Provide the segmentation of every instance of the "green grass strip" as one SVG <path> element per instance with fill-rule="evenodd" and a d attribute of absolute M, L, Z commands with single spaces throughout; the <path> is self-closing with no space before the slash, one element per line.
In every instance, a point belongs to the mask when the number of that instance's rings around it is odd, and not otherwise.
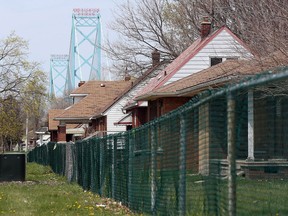
<path fill-rule="evenodd" d="M 0 182 L 0 215 L 15 215 L 19 216 L 34 215 L 60 215 L 58 216 L 71 215 L 134 215 L 127 208 L 116 202 L 110 199 L 101 198 L 97 195 L 90 192 L 84 191 L 81 187 L 74 183 L 67 183 L 65 178 L 54 174 L 49 167 L 39 165 L 35 163 L 27 163 L 26 182 Z"/>

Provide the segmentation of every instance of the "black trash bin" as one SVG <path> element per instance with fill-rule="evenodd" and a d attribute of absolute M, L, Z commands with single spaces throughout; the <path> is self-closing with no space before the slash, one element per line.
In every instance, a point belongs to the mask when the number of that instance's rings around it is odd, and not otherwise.
<path fill-rule="evenodd" d="M 3 153 L 5 154 L 0 154 L 0 182 L 7 181 L 25 181 L 26 167 L 26 154 L 22 153 Z"/>

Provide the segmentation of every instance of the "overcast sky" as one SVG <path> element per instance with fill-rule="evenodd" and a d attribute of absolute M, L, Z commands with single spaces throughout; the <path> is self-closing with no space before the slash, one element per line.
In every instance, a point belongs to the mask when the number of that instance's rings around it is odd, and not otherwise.
<path fill-rule="evenodd" d="M 99 8 L 100 10 L 102 27 L 102 37 L 109 36 L 109 37 L 113 36 L 107 27 L 107 24 L 113 20 L 112 9 L 116 9 L 116 3 L 118 4 L 124 0 L 0 0 L 0 38 L 2 39 L 8 36 L 13 31 L 24 39 L 29 41 L 30 56 L 30 60 L 34 60 L 43 64 L 42 70 L 49 72 L 49 63 L 51 54 L 69 54 L 69 48 L 72 20 L 72 14 L 73 8 Z"/>

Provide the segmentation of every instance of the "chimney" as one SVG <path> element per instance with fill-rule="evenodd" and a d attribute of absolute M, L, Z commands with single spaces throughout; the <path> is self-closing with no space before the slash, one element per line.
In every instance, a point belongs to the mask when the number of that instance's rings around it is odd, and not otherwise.
<path fill-rule="evenodd" d="M 128 74 L 126 74 L 124 80 L 126 81 L 130 81 L 131 80 L 131 76 Z"/>
<path fill-rule="evenodd" d="M 124 81 L 130 81 L 131 77 L 128 72 L 128 69 L 127 66 L 125 70 Z"/>
<path fill-rule="evenodd" d="M 78 83 L 78 87 L 81 87 L 84 83 L 85 85 L 85 81 L 81 81 Z"/>
<path fill-rule="evenodd" d="M 202 22 L 201 25 L 201 39 L 203 39 L 209 35 L 211 28 L 211 22 L 210 22 L 208 17 L 204 17 Z"/>
<path fill-rule="evenodd" d="M 160 53 L 157 49 L 154 49 L 153 53 L 152 51 L 152 65 L 153 67 L 157 65 L 160 61 Z"/>

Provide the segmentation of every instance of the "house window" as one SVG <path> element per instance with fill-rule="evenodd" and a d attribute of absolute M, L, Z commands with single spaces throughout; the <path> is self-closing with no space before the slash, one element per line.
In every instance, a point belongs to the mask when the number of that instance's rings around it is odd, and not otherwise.
<path fill-rule="evenodd" d="M 213 66 L 222 62 L 223 59 L 218 57 L 213 57 L 211 58 L 210 59 L 210 66 Z"/>

